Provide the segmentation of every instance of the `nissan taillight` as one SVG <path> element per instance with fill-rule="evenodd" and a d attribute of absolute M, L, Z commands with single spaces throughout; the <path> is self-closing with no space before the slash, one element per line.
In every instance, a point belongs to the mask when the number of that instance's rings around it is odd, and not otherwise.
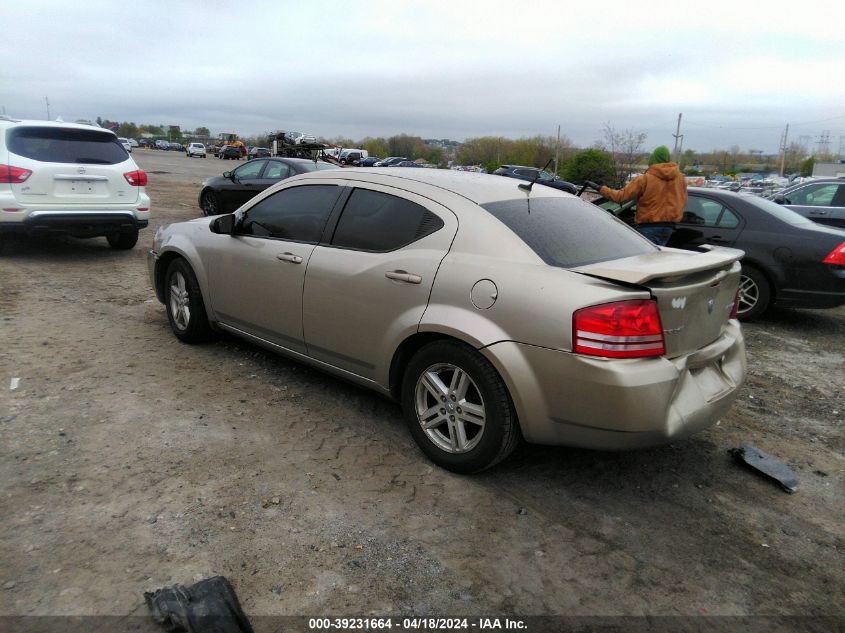
<path fill-rule="evenodd" d="M 32 173 L 31 170 L 29 170 L 13 166 L 0 164 L 0 183 L 6 183 L 17 184 L 25 182 Z"/>
<path fill-rule="evenodd" d="M 823 263 L 832 265 L 845 266 L 845 241 L 833 250 L 824 258 Z"/>
<path fill-rule="evenodd" d="M 147 184 L 148 180 L 146 172 L 143 170 L 136 170 L 134 171 L 125 173 L 124 177 L 131 186 L 144 186 Z"/>
<path fill-rule="evenodd" d="M 665 354 L 665 345 L 662 325 L 656 300 L 628 300 L 587 307 L 576 311 L 573 316 L 574 352 L 587 355 L 611 358 L 632 358 L 658 356 Z"/>

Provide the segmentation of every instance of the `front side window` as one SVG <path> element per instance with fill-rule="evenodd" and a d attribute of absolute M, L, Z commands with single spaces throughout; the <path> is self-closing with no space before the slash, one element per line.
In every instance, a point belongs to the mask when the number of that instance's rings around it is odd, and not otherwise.
<path fill-rule="evenodd" d="M 337 226 L 332 241 L 333 246 L 377 252 L 386 252 L 398 249 L 438 230 L 443 226 L 443 222 L 439 217 L 422 206 L 404 198 L 379 192 L 362 189 L 355 189 L 346 204 Z"/>
<path fill-rule="evenodd" d="M 36 127 L 20 126 L 7 131 L 7 146 L 10 152 L 36 161 L 60 163 L 106 164 L 117 164 L 128 160 L 128 152 L 113 134 L 107 132 L 74 128 Z"/>
<path fill-rule="evenodd" d="M 303 185 L 282 190 L 265 198 L 246 211 L 237 231 L 238 234 L 313 243 L 319 241 L 329 215 L 340 192 L 340 187 L 332 185 Z"/>
<path fill-rule="evenodd" d="M 787 204 L 812 206 L 831 206 L 833 200 L 838 188 L 840 185 L 832 183 L 826 184 L 812 184 L 798 189 L 786 194 L 786 200 Z"/>

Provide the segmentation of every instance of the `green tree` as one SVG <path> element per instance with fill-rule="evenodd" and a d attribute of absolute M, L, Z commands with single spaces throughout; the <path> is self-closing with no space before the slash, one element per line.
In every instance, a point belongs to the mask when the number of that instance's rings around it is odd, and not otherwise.
<path fill-rule="evenodd" d="M 133 122 L 123 122 L 119 125 L 117 133 L 119 137 L 132 138 L 138 136 L 139 129 L 137 125 Z"/>
<path fill-rule="evenodd" d="M 613 180 L 615 173 L 615 167 L 613 159 L 608 152 L 594 148 L 581 151 L 573 155 L 563 166 L 563 176 L 565 180 L 579 184 L 589 180 L 603 184 Z"/>
<path fill-rule="evenodd" d="M 209 128 L 202 126 L 201 127 L 197 127 L 193 133 L 197 136 L 203 136 L 208 137 L 210 136 L 210 132 Z"/>
<path fill-rule="evenodd" d="M 388 148 L 386 139 L 380 137 L 378 138 L 366 137 L 360 142 L 360 146 L 367 151 L 370 156 L 385 158 L 388 156 Z"/>
<path fill-rule="evenodd" d="M 813 155 L 805 160 L 800 164 L 800 176 L 805 177 L 812 176 L 813 168 L 817 159 Z"/>

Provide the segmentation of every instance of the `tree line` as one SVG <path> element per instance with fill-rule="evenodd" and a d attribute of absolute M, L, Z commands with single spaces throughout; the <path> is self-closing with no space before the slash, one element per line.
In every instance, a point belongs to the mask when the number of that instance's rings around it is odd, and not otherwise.
<path fill-rule="evenodd" d="M 542 167 L 550 163 L 549 171 L 569 181 L 579 183 L 589 179 L 620 187 L 634 173 L 643 169 L 647 160 L 646 133 L 630 129 L 618 129 L 606 122 L 602 130 L 602 137 L 589 148 L 578 149 L 568 137 L 537 136 L 512 139 L 500 136 L 483 136 L 468 139 L 455 150 L 427 144 L 421 137 L 404 133 L 386 137 L 366 137 L 358 141 L 341 136 L 331 138 L 319 137 L 319 141 L 333 146 L 365 149 L 370 155 L 379 157 L 404 156 L 412 160 L 423 159 L 428 163 L 444 167 L 448 161 L 463 165 L 479 165 L 491 172 L 502 165 L 509 164 Z M 762 151 L 751 149 L 744 152 L 736 145 L 703 153 L 688 148 L 680 157 L 679 166 L 687 175 L 733 174 L 756 171 L 764 172 L 779 171 L 781 156 L 763 156 Z M 130 138 L 145 134 L 180 142 L 185 137 L 210 137 L 208 127 L 198 127 L 192 132 L 172 130 L 168 126 L 122 122 L 117 125 L 116 132 L 118 136 Z M 787 147 L 784 157 L 784 173 L 810 175 L 815 161 L 829 162 L 836 159 L 833 155 L 811 155 L 804 146 L 793 142 Z M 248 146 L 266 146 L 269 136 L 269 132 L 262 135 L 241 138 Z M 97 124 L 110 123 L 98 117 Z"/>

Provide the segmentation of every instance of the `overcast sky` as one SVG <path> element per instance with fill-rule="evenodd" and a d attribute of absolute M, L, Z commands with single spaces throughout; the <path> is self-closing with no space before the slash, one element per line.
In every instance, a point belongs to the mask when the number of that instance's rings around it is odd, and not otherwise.
<path fill-rule="evenodd" d="M 327 137 L 342 135 L 355 139 L 404 133 L 459 140 L 486 135 L 513 137 L 556 134 L 557 127 L 577 145 L 588 146 L 601 137 L 604 124 L 648 133 L 647 146 L 672 145 L 678 114 L 683 112 L 684 147 L 704 151 L 733 146 L 776 152 L 784 126 L 790 122 L 789 141 L 807 137 L 815 148 L 822 132 L 829 131 L 830 151 L 837 152 L 845 134 L 845 1 L 759 2 L 652 2 L 405 1 L 184 1 L 127 3 L 115 1 L 45 2 L 30 0 L 3 9 L 3 42 L 0 46 L 0 104 L 7 114 L 23 118 L 47 118 L 45 97 L 49 97 L 51 117 L 116 120 L 210 128 L 212 132 L 235 131 L 244 136 L 277 129 L 296 129 Z"/>

